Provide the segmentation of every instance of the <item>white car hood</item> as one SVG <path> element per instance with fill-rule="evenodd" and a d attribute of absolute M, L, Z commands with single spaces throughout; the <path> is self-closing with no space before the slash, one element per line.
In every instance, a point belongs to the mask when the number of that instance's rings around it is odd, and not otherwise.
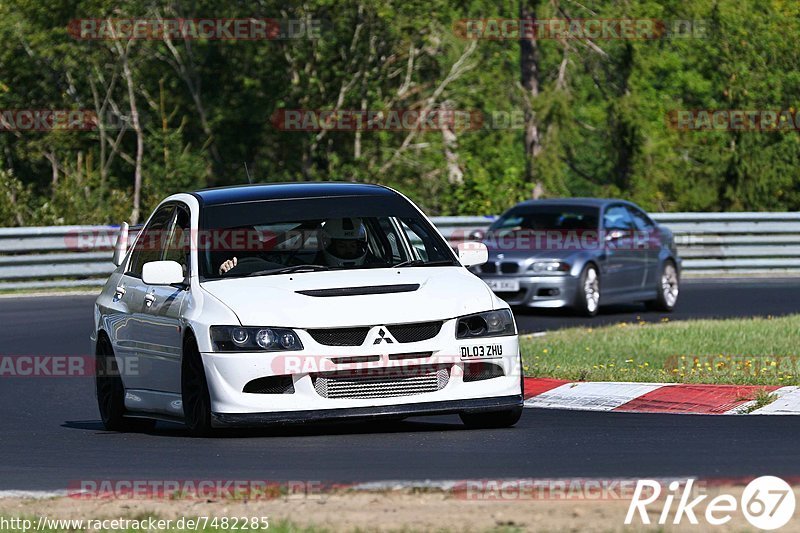
<path fill-rule="evenodd" d="M 462 315 L 493 309 L 494 299 L 485 283 L 462 267 L 404 267 L 399 269 L 382 269 L 316 272 L 217 280 L 203 282 L 201 287 L 228 306 L 245 326 L 266 326 L 308 328 L 321 328 L 389 324 L 448 319 Z M 318 297 L 300 294 L 296 291 L 393 285 L 420 284 L 417 290 L 398 293 Z"/>

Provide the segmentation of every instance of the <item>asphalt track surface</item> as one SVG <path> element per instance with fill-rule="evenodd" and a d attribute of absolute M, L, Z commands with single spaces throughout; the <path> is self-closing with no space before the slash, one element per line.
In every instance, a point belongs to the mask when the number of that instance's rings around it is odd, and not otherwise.
<path fill-rule="evenodd" d="M 0 385 L 0 490 L 62 490 L 78 480 L 105 479 L 322 481 L 334 483 L 392 480 L 408 481 L 545 477 L 733 477 L 772 474 L 786 477 L 800 475 L 797 447 L 800 436 L 800 421 L 785 417 L 752 416 L 744 417 L 577 412 L 527 409 L 516 428 L 497 430 L 465 430 L 456 417 L 417 418 L 400 422 L 315 426 L 263 431 L 234 431 L 215 439 L 189 439 L 180 425 L 161 423 L 149 434 L 119 434 L 103 431 L 96 409 L 91 378 L 39 378 L 2 378 Z M 91 296 L 0 299 L 0 354 L 86 354 L 91 323 Z M 670 320 L 706 316 L 780 315 L 798 311 L 800 284 L 797 280 L 686 284 L 678 308 Z M 526 315 L 520 318 L 521 329 L 540 330 L 586 323 L 584 319 L 560 315 Z M 607 310 L 593 323 L 661 319 L 636 306 Z"/>

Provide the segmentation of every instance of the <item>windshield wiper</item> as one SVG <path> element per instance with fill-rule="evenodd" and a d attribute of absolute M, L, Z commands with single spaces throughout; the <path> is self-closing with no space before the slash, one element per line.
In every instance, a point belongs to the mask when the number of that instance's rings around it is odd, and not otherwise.
<path fill-rule="evenodd" d="M 419 259 L 411 259 L 413 260 L 408 260 L 395 264 L 390 268 L 395 268 L 411 266 L 452 266 L 454 265 L 453 261 L 446 260 L 442 260 L 427 262 L 423 260 Z"/>
<path fill-rule="evenodd" d="M 305 264 L 301 265 L 297 265 L 274 269 L 257 271 L 249 274 L 248 277 L 253 276 L 265 275 L 284 274 L 300 272 L 313 272 L 331 270 L 327 266 L 311 264 Z"/>

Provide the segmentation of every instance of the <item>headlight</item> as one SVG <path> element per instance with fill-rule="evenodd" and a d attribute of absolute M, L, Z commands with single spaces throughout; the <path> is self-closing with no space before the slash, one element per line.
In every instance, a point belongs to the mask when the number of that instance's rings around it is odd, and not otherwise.
<path fill-rule="evenodd" d="M 262 327 L 216 326 L 211 326 L 210 331 L 215 351 L 224 352 L 271 351 L 299 350 L 303 349 L 302 343 L 293 330 L 284 328 Z"/>
<path fill-rule="evenodd" d="M 567 273 L 572 268 L 568 263 L 557 261 L 543 261 L 541 262 L 535 262 L 529 266 L 528 271 L 531 271 L 539 273 Z"/>
<path fill-rule="evenodd" d="M 458 319 L 456 330 L 456 338 L 461 339 L 480 337 L 489 337 L 511 335 L 516 334 L 513 318 L 511 312 L 507 308 L 502 310 L 490 311 L 462 317 Z"/>

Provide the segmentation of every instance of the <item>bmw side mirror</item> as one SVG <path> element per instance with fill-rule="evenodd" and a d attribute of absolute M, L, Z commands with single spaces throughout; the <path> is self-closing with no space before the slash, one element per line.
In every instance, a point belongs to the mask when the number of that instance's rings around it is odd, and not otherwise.
<path fill-rule="evenodd" d="M 472 231 L 468 234 L 468 240 L 475 241 L 479 241 L 483 240 L 486 235 L 485 231 L 481 229 L 477 229 Z"/>
<path fill-rule="evenodd" d="M 120 266 L 126 256 L 129 232 L 129 223 L 123 222 L 120 226 L 114 249 L 113 258 L 112 260 L 115 266 Z"/>
<path fill-rule="evenodd" d="M 142 279 L 145 284 L 152 285 L 171 285 L 184 283 L 185 279 L 183 268 L 177 261 L 153 261 L 144 264 L 142 272 Z"/>
<path fill-rule="evenodd" d="M 608 242 L 612 242 L 620 239 L 626 236 L 626 232 L 623 230 L 614 229 L 616 230 L 610 230 L 605 236 L 605 240 Z"/>
<path fill-rule="evenodd" d="M 488 260 L 488 249 L 484 243 L 480 242 L 464 242 L 457 245 L 458 253 L 458 257 L 461 264 L 465 267 L 477 266 L 486 263 Z"/>

